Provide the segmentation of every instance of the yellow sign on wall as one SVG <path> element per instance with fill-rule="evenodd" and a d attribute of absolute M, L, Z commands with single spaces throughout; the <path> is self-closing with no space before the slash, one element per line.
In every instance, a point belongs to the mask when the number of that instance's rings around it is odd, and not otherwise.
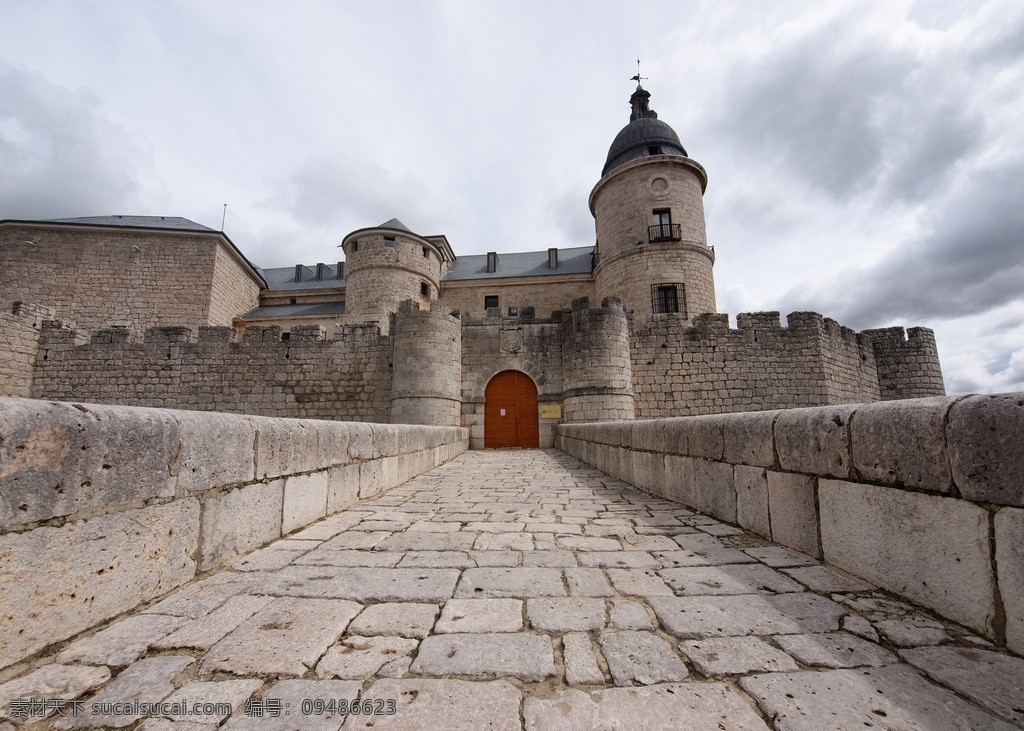
<path fill-rule="evenodd" d="M 561 404 L 540 404 L 540 418 L 547 419 L 560 419 L 562 416 L 562 409 Z"/>

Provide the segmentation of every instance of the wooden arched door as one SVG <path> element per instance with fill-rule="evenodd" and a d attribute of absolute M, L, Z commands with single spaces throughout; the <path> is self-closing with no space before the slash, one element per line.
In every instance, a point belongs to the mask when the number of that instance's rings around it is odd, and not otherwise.
<path fill-rule="evenodd" d="M 509 370 L 501 372 L 494 376 L 488 384 L 485 393 L 485 448 L 522 447 L 536 449 L 539 445 L 538 392 L 531 378 L 522 372 Z"/>

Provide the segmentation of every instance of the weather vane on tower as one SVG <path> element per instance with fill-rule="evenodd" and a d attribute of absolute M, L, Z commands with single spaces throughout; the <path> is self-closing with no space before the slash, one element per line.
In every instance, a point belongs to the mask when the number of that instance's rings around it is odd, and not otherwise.
<path fill-rule="evenodd" d="M 637 59 L 638 73 L 630 79 L 637 81 L 638 87 L 640 84 L 642 79 L 646 79 L 649 77 L 642 77 L 640 74 L 640 59 L 638 55 Z"/>

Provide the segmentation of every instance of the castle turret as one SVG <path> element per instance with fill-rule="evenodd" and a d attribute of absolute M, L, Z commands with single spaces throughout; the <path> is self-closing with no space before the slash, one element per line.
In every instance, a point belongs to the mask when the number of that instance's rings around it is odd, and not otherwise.
<path fill-rule="evenodd" d="M 630 420 L 635 418 L 635 405 L 627 319 L 621 304 L 613 300 L 605 300 L 600 308 L 591 308 L 586 297 L 573 300 L 571 311 L 563 314 L 560 327 L 563 353 L 563 417 L 566 422 L 582 421 Z"/>
<path fill-rule="evenodd" d="M 713 275 L 714 252 L 707 245 L 702 196 L 707 184 L 707 174 L 700 164 L 688 157 L 675 131 L 649 108 L 650 94 L 638 84 L 631 98 L 632 111 L 629 122 L 618 134 L 611 145 L 601 179 L 590 194 L 590 208 L 596 220 L 597 244 L 597 264 L 594 272 L 597 298 L 617 297 L 632 316 L 634 325 L 642 325 L 653 313 L 678 312 L 688 321 L 697 315 L 716 311 Z"/>
<path fill-rule="evenodd" d="M 424 237 L 414 233 L 397 219 L 392 219 L 376 227 L 360 229 L 347 235 L 342 243 L 346 259 L 345 315 L 349 323 L 373 322 L 378 324 L 383 332 L 387 332 L 389 317 L 397 311 L 399 303 L 409 299 L 413 300 L 425 309 L 429 309 L 430 303 L 438 298 L 441 276 L 454 258 L 445 236 Z"/>
<path fill-rule="evenodd" d="M 401 304 L 395 317 L 392 334 L 393 346 L 393 369 L 391 407 L 391 422 L 396 423 L 456 426 L 460 424 L 461 412 L 461 323 L 444 302 L 435 301 L 428 309 L 420 310 L 417 301 L 407 300 Z"/>

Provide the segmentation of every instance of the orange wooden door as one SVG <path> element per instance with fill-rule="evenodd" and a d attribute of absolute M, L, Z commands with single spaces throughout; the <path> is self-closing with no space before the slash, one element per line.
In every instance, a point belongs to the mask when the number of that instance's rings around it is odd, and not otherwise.
<path fill-rule="evenodd" d="M 518 371 L 505 371 L 498 374 L 488 383 L 485 393 L 485 448 L 517 447 L 535 448 L 539 445 L 538 394 L 535 384 L 526 374 Z"/>

